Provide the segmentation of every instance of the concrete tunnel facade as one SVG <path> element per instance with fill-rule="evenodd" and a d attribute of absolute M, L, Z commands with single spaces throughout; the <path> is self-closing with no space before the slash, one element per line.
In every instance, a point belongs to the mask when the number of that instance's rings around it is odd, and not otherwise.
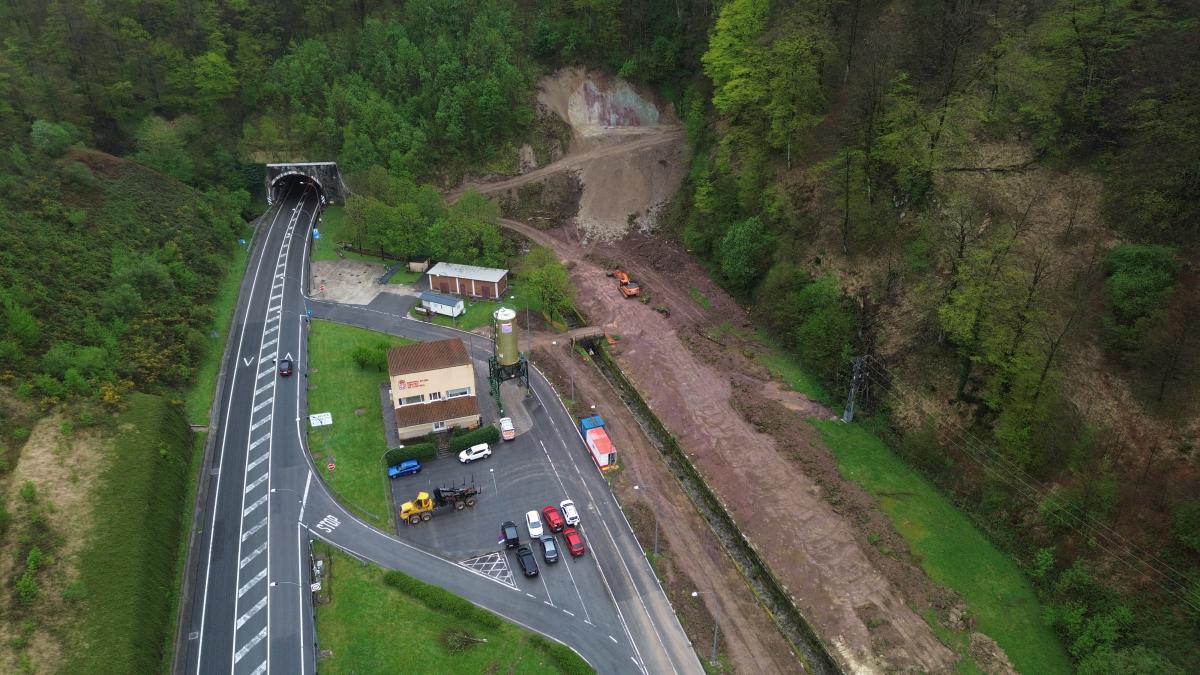
<path fill-rule="evenodd" d="M 289 177 L 304 176 L 315 182 L 322 194 L 323 202 L 344 203 L 349 191 L 342 179 L 336 162 L 295 162 L 285 163 L 267 164 L 265 178 L 268 203 L 273 205 L 280 195 L 280 191 L 288 182 Z"/>

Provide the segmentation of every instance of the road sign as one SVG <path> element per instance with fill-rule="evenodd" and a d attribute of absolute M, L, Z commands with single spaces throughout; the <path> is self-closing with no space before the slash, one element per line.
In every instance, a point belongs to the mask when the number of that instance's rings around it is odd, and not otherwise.
<path fill-rule="evenodd" d="M 326 287 L 324 283 L 320 283 L 320 294 L 324 294 L 326 290 Z"/>
<path fill-rule="evenodd" d="M 332 416 L 330 412 L 324 412 L 309 415 L 310 425 L 313 427 L 327 426 L 332 424 Z"/>
<path fill-rule="evenodd" d="M 318 229 L 314 228 L 313 231 L 313 239 L 315 240 L 319 240 L 321 235 Z"/>
<path fill-rule="evenodd" d="M 327 470 L 331 472 L 335 470 L 335 463 L 331 462 L 330 461 L 327 465 Z"/>

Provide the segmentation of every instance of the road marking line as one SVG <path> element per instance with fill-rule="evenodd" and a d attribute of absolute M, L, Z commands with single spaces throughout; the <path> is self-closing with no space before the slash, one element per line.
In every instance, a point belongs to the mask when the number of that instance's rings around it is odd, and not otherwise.
<path fill-rule="evenodd" d="M 267 604 L 267 596 L 265 596 L 244 614 L 238 618 L 235 625 L 235 629 L 239 629 L 241 627 L 251 618 Z"/>
<path fill-rule="evenodd" d="M 273 368 L 261 372 L 258 374 L 257 379 L 261 379 L 274 373 L 274 369 Z"/>
<path fill-rule="evenodd" d="M 271 421 L 272 416 L 269 412 L 268 414 L 258 421 L 251 425 L 250 430 L 252 431 L 265 424 Z"/>
<path fill-rule="evenodd" d="M 248 472 L 255 468 L 270 457 L 270 452 L 268 451 L 261 456 L 257 459 L 247 465 L 246 471 Z"/>
<path fill-rule="evenodd" d="M 536 599 L 536 596 L 535 596 L 531 594 L 526 592 L 525 594 L 529 597 L 532 598 Z"/>
<path fill-rule="evenodd" d="M 256 557 L 267 549 L 267 543 L 265 542 L 239 562 L 239 568 L 243 568 Z"/>
<path fill-rule="evenodd" d="M 238 598 L 242 597 L 247 592 L 257 583 L 265 578 L 267 571 L 264 567 L 257 575 L 238 590 Z"/>
<path fill-rule="evenodd" d="M 263 332 L 265 333 L 271 333 L 276 331 L 280 328 L 277 322 L 276 324 L 269 327 Z"/>
<path fill-rule="evenodd" d="M 269 383 L 255 390 L 254 396 L 256 397 L 263 392 L 269 389 L 273 386 L 273 383 Z"/>
<path fill-rule="evenodd" d="M 252 671 L 251 675 L 261 675 L 266 672 L 267 668 L 267 662 L 263 661 L 254 671 Z"/>
<path fill-rule="evenodd" d="M 252 640 L 236 652 L 234 656 L 234 663 L 238 662 L 242 658 L 263 639 L 266 637 L 267 629 L 265 626 Z"/>
<path fill-rule="evenodd" d="M 247 515 L 253 510 L 267 501 L 268 497 L 265 495 L 259 499 L 249 506 L 243 509 L 243 516 Z M 265 549 L 265 543 L 264 546 Z"/>
<path fill-rule="evenodd" d="M 270 353 L 272 354 L 262 356 L 263 360 L 270 359 L 274 360 L 277 356 L 277 351 L 275 352 Z M 257 397 L 257 393 L 256 391 L 256 395 Z"/>
<path fill-rule="evenodd" d="M 244 541 L 257 532 L 257 531 L 266 526 L 268 519 L 269 518 L 265 517 L 260 522 L 248 530 L 244 532 L 241 539 Z M 265 569 L 263 573 L 265 575 Z"/>
<path fill-rule="evenodd" d="M 575 616 L 574 613 L 571 612 L 567 610 L 563 609 L 562 611 L 566 614 L 573 617 Z"/>
<path fill-rule="evenodd" d="M 268 341 L 266 341 L 261 348 L 265 349 L 277 343 L 278 343 L 278 336 Z"/>
<path fill-rule="evenodd" d="M 248 485 L 245 489 L 245 493 L 248 494 L 252 490 L 267 480 L 268 474 L 264 474 L 264 475 L 257 479 L 253 482 Z"/>
<path fill-rule="evenodd" d="M 304 510 L 306 506 L 307 499 L 312 478 L 312 473 L 310 470 L 307 474 L 306 484 L 301 502 L 301 506 L 299 518 L 298 520 L 302 522 Z"/>
<path fill-rule="evenodd" d="M 270 300 L 275 300 L 283 297 L 283 293 L 278 293 L 280 294 L 270 296 Z"/>
<path fill-rule="evenodd" d="M 272 433 L 268 432 L 264 435 L 251 443 L 248 448 L 249 450 L 253 450 L 264 442 L 270 439 Z"/>
<path fill-rule="evenodd" d="M 272 287 L 272 289 L 282 287 L 284 282 L 282 281 L 284 280 L 278 280 Z"/>
<path fill-rule="evenodd" d="M 267 399 L 252 408 L 252 414 L 256 412 L 266 406 L 272 403 L 273 399 Z"/>
<path fill-rule="evenodd" d="M 593 626 L 595 625 L 589 620 L 585 619 L 585 624 Z"/>
<path fill-rule="evenodd" d="M 553 607 L 554 605 L 548 601 L 544 600 L 543 599 L 543 603 L 549 606 Z"/>
<path fill-rule="evenodd" d="M 619 644 L 617 640 L 611 635 L 608 635 L 609 639 L 615 644 Z"/>

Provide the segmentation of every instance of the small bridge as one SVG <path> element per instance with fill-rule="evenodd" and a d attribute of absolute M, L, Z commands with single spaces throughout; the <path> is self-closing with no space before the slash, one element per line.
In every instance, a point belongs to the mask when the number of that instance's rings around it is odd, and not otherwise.
<path fill-rule="evenodd" d="M 322 193 L 322 202 L 335 202 L 344 203 L 349 191 L 342 179 L 336 162 L 295 162 L 285 163 L 267 164 L 265 178 L 268 203 L 273 204 L 290 182 L 302 178 L 307 178 L 315 182 Z"/>

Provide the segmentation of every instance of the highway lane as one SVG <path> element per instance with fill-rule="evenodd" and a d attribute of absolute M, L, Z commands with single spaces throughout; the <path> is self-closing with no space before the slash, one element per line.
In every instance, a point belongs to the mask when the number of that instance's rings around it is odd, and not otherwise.
<path fill-rule="evenodd" d="M 585 508 L 583 530 L 590 552 L 564 577 L 516 581 L 509 586 L 369 527 L 342 508 L 320 480 L 303 445 L 308 307 L 318 316 L 421 340 L 463 336 L 460 332 L 359 307 L 313 301 L 305 296 L 308 239 L 321 202 L 314 190 L 297 182 L 287 188 L 275 209 L 263 219 L 239 299 L 218 407 L 220 422 L 204 508 L 203 530 L 190 553 L 190 596 L 184 599 L 177 673 L 305 673 L 316 672 L 308 557 L 309 537 L 323 538 L 355 555 L 442 586 L 521 625 L 570 645 L 600 672 L 699 673 L 701 667 L 603 477 L 594 469 L 566 412 L 540 373 L 532 372 L 531 381 L 539 402 L 531 411 L 535 428 L 522 440 L 544 453 L 563 492 Z M 296 365 L 293 377 L 279 378 L 276 361 L 291 356 Z M 486 340 L 475 340 L 472 358 L 487 360 Z"/>

